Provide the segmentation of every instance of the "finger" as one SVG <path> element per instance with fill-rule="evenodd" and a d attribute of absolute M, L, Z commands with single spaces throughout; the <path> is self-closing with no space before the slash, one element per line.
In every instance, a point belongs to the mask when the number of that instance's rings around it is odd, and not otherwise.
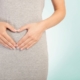
<path fill-rule="evenodd" d="M 19 44 L 19 48 L 21 48 L 28 44 L 31 40 L 32 41 L 31 37 L 30 39 L 29 37 L 27 40 L 20 45 Z"/>
<path fill-rule="evenodd" d="M 8 45 L 12 48 L 13 48 L 13 45 L 8 41 L 7 40 L 4 36 L 1 36 L 0 38 L 4 43 Z"/>
<path fill-rule="evenodd" d="M 8 29 L 14 32 L 18 31 L 11 25 L 7 23 L 6 26 Z"/>
<path fill-rule="evenodd" d="M 16 31 L 20 32 L 26 29 L 29 29 L 27 28 L 31 25 L 26 25 L 21 27 Z"/>
<path fill-rule="evenodd" d="M 13 47 L 16 46 L 16 42 L 14 42 L 14 40 L 6 33 L 3 35 L 6 40 L 7 38 L 7 41 L 11 43 L 13 46 Z"/>
<path fill-rule="evenodd" d="M 6 44 L 4 46 L 7 48 L 13 49 L 11 47 Z"/>
<path fill-rule="evenodd" d="M 21 50 L 22 50 L 28 47 L 29 46 L 34 44 L 36 42 L 30 41 L 28 44 L 21 48 Z"/>
<path fill-rule="evenodd" d="M 36 42 L 32 42 L 34 43 L 30 43 L 32 44 L 28 46 L 27 49 L 28 49 L 33 46 Z"/>
<path fill-rule="evenodd" d="M 10 47 L 1 40 L 0 39 L 0 43 L 1 45 L 11 49 L 13 48 Z"/>
<path fill-rule="evenodd" d="M 24 36 L 19 40 L 17 44 L 18 46 L 22 44 L 24 42 L 30 37 L 26 35 Z"/>

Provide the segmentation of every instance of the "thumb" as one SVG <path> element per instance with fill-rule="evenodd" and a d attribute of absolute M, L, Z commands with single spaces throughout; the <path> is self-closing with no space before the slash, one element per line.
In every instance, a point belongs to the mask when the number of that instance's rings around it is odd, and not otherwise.
<path fill-rule="evenodd" d="M 12 26 L 9 24 L 8 23 L 6 27 L 10 30 L 14 32 L 16 32 L 16 29 Z"/>
<path fill-rule="evenodd" d="M 24 30 L 29 28 L 29 25 L 26 25 L 21 27 L 16 31 L 20 32 Z"/>

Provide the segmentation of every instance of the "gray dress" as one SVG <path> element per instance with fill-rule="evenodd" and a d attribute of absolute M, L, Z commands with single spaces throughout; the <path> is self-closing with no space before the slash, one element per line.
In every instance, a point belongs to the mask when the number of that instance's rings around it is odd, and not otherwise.
<path fill-rule="evenodd" d="M 47 80 L 48 70 L 48 55 L 47 44 L 46 37 L 46 33 L 45 30 L 42 36 L 38 42 L 33 46 L 27 50 L 27 49 L 22 50 L 22 51 L 18 49 L 12 50 L 1 45 L 0 46 L 0 80 Z M 4 21 L 7 22 L 12 25 L 17 29 L 24 25 L 34 22 L 37 22 L 42 20 L 42 13 L 44 6 L 44 2 L 46 1 L 42 0 L 0 0 L 0 21 Z M 11 36 L 12 39 L 17 42 L 22 37 L 28 32 L 25 30 L 19 33 L 14 33 L 9 30 L 7 30 L 8 35 Z"/>

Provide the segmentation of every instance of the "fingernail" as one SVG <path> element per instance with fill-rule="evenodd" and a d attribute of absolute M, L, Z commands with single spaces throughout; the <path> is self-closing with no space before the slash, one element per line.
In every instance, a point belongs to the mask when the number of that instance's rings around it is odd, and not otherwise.
<path fill-rule="evenodd" d="M 11 50 L 13 49 L 11 48 L 10 48 Z"/>
<path fill-rule="evenodd" d="M 15 50 L 15 47 L 12 48 Z"/>
<path fill-rule="evenodd" d="M 16 32 L 18 30 L 13 30 Z"/>
<path fill-rule="evenodd" d="M 23 50 L 23 48 L 19 49 L 22 50 Z"/>
<path fill-rule="evenodd" d="M 19 49 L 19 47 L 16 48 Z"/>

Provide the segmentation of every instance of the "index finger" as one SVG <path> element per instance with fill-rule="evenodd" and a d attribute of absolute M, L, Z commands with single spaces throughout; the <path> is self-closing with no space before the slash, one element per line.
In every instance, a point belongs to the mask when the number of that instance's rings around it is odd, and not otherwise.
<path fill-rule="evenodd" d="M 2 36 L 5 37 L 7 40 L 8 41 L 14 46 L 16 45 L 16 43 L 6 32 L 5 35 Z"/>
<path fill-rule="evenodd" d="M 29 36 L 26 35 L 24 36 L 18 41 L 17 45 L 19 45 L 24 42 L 25 42 L 25 41 Z"/>

